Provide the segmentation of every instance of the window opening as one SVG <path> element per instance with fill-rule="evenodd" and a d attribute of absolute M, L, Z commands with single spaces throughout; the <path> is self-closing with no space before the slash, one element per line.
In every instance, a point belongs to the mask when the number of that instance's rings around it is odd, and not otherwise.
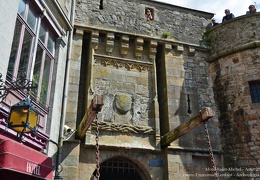
<path fill-rule="evenodd" d="M 100 4 L 99 9 L 101 9 L 102 11 L 103 7 L 103 0 L 100 0 Z"/>
<path fill-rule="evenodd" d="M 23 0 L 19 2 L 18 12 L 20 15 L 20 16 L 24 17 L 26 6 L 26 2 Z"/>
<path fill-rule="evenodd" d="M 153 16 L 154 18 L 153 11 L 153 10 L 149 8 L 146 8 L 145 11 L 145 17 L 147 21 L 150 21 L 154 19 Z"/>
<path fill-rule="evenodd" d="M 191 95 L 187 94 L 187 98 L 188 106 L 188 112 L 187 110 L 188 114 L 191 114 L 192 113 L 190 103 L 191 99 L 190 101 L 190 96 Z"/>
<path fill-rule="evenodd" d="M 250 93 L 251 97 L 252 103 L 259 103 L 260 101 L 260 80 L 256 80 L 258 81 L 253 81 L 249 82 Z"/>

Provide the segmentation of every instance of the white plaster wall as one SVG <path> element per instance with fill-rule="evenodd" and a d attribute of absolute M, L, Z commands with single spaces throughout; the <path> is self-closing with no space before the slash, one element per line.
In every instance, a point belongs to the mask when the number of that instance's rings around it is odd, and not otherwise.
<path fill-rule="evenodd" d="M 9 59 L 12 43 L 15 25 L 17 14 L 19 4 L 19 0 L 12 0 L 10 1 L 1 1 L 0 6 L 0 54 L 0 73 L 2 73 L 2 78 L 5 79 L 8 65 Z"/>

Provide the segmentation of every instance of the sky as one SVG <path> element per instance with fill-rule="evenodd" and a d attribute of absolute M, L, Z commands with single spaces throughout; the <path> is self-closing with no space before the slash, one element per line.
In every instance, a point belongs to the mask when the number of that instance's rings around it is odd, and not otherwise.
<path fill-rule="evenodd" d="M 221 23 L 223 16 L 225 16 L 224 10 L 226 9 L 230 9 L 230 12 L 234 14 L 235 17 L 242 16 L 240 15 L 245 15 L 248 10 L 249 5 L 251 4 L 256 5 L 257 11 L 258 12 L 260 12 L 260 0 L 217 0 L 213 1 L 205 0 L 155 0 L 157 1 L 175 5 L 184 7 L 203 11 L 213 13 L 215 14 L 214 18 L 215 18 L 217 22 Z"/>

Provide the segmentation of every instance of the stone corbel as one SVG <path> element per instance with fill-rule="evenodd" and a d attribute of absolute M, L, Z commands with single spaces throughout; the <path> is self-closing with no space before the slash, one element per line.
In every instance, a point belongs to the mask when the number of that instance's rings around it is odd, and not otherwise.
<path fill-rule="evenodd" d="M 195 55 L 195 48 L 190 46 L 189 47 L 188 52 L 189 50 L 188 54 L 189 52 L 189 55 Z"/>
<path fill-rule="evenodd" d="M 98 30 L 94 30 L 92 31 L 91 42 L 91 47 L 95 50 L 99 49 L 98 48 L 99 40 L 99 31 Z"/>
<path fill-rule="evenodd" d="M 157 48 L 157 41 L 152 40 L 150 41 L 149 52 L 149 58 L 153 60 L 156 58 Z"/>
<path fill-rule="evenodd" d="M 114 40 L 115 36 L 114 33 L 107 33 L 106 42 L 106 53 L 107 51 L 108 55 L 111 55 L 112 51 L 113 53 L 114 44 Z"/>
<path fill-rule="evenodd" d="M 184 46 L 182 45 L 177 45 L 177 51 L 179 52 L 183 52 L 184 50 Z"/>
<path fill-rule="evenodd" d="M 129 36 L 123 35 L 122 34 L 121 41 L 121 53 L 123 56 L 124 58 L 127 54 L 129 49 Z"/>
<path fill-rule="evenodd" d="M 143 53 L 143 45 L 144 41 L 143 38 L 139 37 L 138 36 L 135 40 L 135 57 L 139 59 L 142 57 Z"/>
<path fill-rule="evenodd" d="M 74 29 L 74 32 L 77 36 L 82 37 L 83 37 L 84 33 L 84 30 L 80 29 Z"/>
<path fill-rule="evenodd" d="M 172 49 L 172 45 L 170 44 L 165 44 L 165 49 L 166 51 L 170 51 Z"/>

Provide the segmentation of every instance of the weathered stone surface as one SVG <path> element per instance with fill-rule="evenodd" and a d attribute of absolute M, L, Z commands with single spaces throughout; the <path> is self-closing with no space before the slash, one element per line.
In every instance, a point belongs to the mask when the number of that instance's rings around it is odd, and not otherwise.
<path fill-rule="evenodd" d="M 135 162 L 144 173 L 147 180 L 156 179 L 183 179 L 185 173 L 193 173 L 194 164 L 203 164 L 204 158 L 193 160 L 191 155 L 198 154 L 203 154 L 207 148 L 203 129 L 195 130 L 170 145 L 169 151 L 161 150 L 160 137 L 184 122 L 204 107 L 209 106 L 216 110 L 213 98 L 213 91 L 208 90 L 213 83 L 207 69 L 205 48 L 199 47 L 199 40 L 209 19 L 213 14 L 199 12 L 178 7 L 165 5 L 149 1 L 127 1 L 123 0 L 99 1 L 91 1 L 81 0 L 76 3 L 76 13 L 75 26 L 85 30 L 82 45 L 78 48 L 79 42 L 75 42 L 75 60 L 82 59 L 81 64 L 73 63 L 73 69 L 70 82 L 72 83 L 71 92 L 80 87 L 86 88 L 77 98 L 70 98 L 70 107 L 73 111 L 73 104 L 79 100 L 83 102 L 78 107 L 80 114 L 88 104 L 90 97 L 94 94 L 104 95 L 104 104 L 102 111 L 98 114 L 100 143 L 102 162 L 114 156 L 124 157 Z M 80 153 L 79 179 L 89 179 L 95 169 L 94 146 L 96 138 L 95 133 L 96 126 L 92 125 L 87 134 Z M 209 123 L 210 134 L 215 134 L 213 150 L 220 150 L 219 128 L 214 125 L 218 120 L 214 116 L 214 121 Z M 148 160 L 156 158 L 162 159 L 167 167 L 149 167 Z M 154 20 L 149 23 L 144 19 L 144 10 L 148 7 L 154 10 Z M 76 69 L 81 66 L 81 81 L 77 83 Z M 165 39 L 160 36 L 168 30 L 172 37 Z M 104 2 L 104 9 L 100 8 L 100 2 Z M 175 147 L 179 147 L 180 153 L 176 153 Z M 203 149 L 203 152 L 196 152 L 195 149 Z M 74 113 L 70 112 L 70 119 Z"/>
<path fill-rule="evenodd" d="M 203 26 L 206 26 L 208 24 L 208 20 L 214 15 L 210 13 L 199 13 L 195 11 L 190 11 L 187 14 L 187 10 L 182 8 L 169 5 L 162 5 L 155 2 L 151 3 L 147 2 L 135 1 L 134 3 L 131 1 L 107 1 L 104 4 L 105 9 L 101 10 L 98 7 L 99 2 L 93 1 L 87 1 L 85 0 L 80 3 L 76 3 L 76 9 L 77 9 L 75 18 L 78 23 L 84 24 L 87 26 L 94 26 L 102 28 L 115 28 L 119 31 L 129 32 L 133 32 L 141 34 L 150 35 L 161 37 L 164 32 L 169 32 L 173 38 L 182 41 L 193 43 L 198 43 L 198 42 L 202 35 L 203 30 Z M 145 8 L 153 9 L 154 15 L 154 20 L 147 22 L 145 18 Z M 123 8 L 117 8 L 119 7 L 125 7 Z M 191 26 L 186 26 L 188 24 Z M 84 14 L 88 14 L 87 16 Z"/>
<path fill-rule="evenodd" d="M 115 97 L 115 107 L 118 113 L 119 112 L 121 114 L 126 114 L 131 108 L 132 103 L 132 99 L 131 95 L 127 94 L 116 94 Z"/>

